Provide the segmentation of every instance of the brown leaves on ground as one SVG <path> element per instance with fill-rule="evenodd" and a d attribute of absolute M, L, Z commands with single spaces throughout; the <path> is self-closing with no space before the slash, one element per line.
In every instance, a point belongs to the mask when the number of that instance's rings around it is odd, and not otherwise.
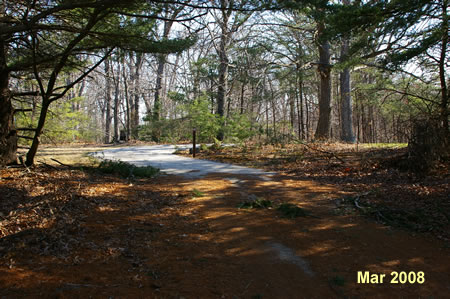
<path fill-rule="evenodd" d="M 355 205 L 355 200 L 366 214 L 384 221 L 398 220 L 402 215 L 410 224 L 409 214 L 394 214 L 392 206 L 426 208 L 424 213 L 436 212 L 433 219 L 442 231 L 434 230 L 437 235 L 445 237 L 443 221 L 440 217 L 447 209 L 445 177 L 419 179 L 392 169 L 380 167 L 379 151 L 351 152 L 345 146 L 340 152 L 325 146 L 315 149 L 289 146 L 284 148 L 269 147 L 240 149 L 232 148 L 213 153 L 201 153 L 200 157 L 246 163 L 281 172 L 270 181 L 262 181 L 251 177 L 215 175 L 193 180 L 170 176 L 138 180 L 123 179 L 90 171 L 82 171 L 65 167 L 38 167 L 31 169 L 16 168 L 0 170 L 0 297 L 45 297 L 84 298 L 92 297 L 163 298 L 240 298 L 263 297 L 272 298 L 295 297 L 300 293 L 309 298 L 400 296 L 409 297 L 419 294 L 425 296 L 444 294 L 448 286 L 448 254 L 444 243 L 388 228 L 363 219 Z M 392 271 L 424 271 L 428 282 L 422 285 L 361 285 L 356 283 L 356 272 L 363 270 L 388 274 Z M 238 208 L 244 200 L 252 197 L 272 201 L 276 207 L 283 203 L 291 203 L 311 211 L 315 217 L 285 218 L 275 209 L 254 209 L 250 211 Z M 298 267 L 297 255 L 307 261 L 315 275 L 311 278 Z M 294 264 L 285 260 L 285 253 L 273 249 L 285 248 L 294 255 Z M 441 209 L 436 208 L 437 199 L 442 198 Z"/>
<path fill-rule="evenodd" d="M 31 297 L 41 295 L 86 297 L 112 293 L 124 296 L 140 297 L 146 293 L 139 289 L 145 283 L 148 288 L 159 289 L 158 281 L 164 273 L 158 267 L 158 261 L 146 257 L 144 253 L 149 251 L 157 257 L 167 246 L 167 236 L 171 234 L 170 229 L 185 225 L 187 218 L 181 215 L 184 209 L 174 209 L 186 194 L 179 193 L 161 178 L 158 184 L 149 180 L 132 182 L 113 176 L 106 176 L 98 173 L 62 168 L 61 169 L 37 167 L 31 170 L 20 168 L 0 170 L 0 296 Z"/>
<path fill-rule="evenodd" d="M 450 241 L 450 187 L 449 164 L 443 165 L 433 173 L 426 177 L 403 171 L 397 167 L 399 158 L 405 155 L 407 148 L 376 148 L 369 145 L 358 145 L 317 143 L 306 145 L 302 144 L 278 146 L 268 145 L 249 145 L 241 147 L 227 147 L 212 151 L 203 151 L 197 154 L 197 158 L 237 164 L 274 171 L 296 179 L 307 179 L 326 184 L 332 184 L 350 194 L 343 202 L 352 207 L 345 211 L 354 213 L 357 209 L 354 204 L 354 199 L 351 195 L 368 194 L 360 197 L 360 204 L 367 207 L 363 212 L 367 215 L 383 223 L 420 232 L 430 232 L 439 238 Z"/>

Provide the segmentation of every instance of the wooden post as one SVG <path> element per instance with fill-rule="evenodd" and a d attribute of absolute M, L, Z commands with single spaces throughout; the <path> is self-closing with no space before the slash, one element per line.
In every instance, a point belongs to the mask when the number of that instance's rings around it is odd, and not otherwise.
<path fill-rule="evenodd" d="M 192 147 L 193 158 L 195 158 L 196 154 L 196 130 L 194 127 L 193 132 L 193 149 Z"/>

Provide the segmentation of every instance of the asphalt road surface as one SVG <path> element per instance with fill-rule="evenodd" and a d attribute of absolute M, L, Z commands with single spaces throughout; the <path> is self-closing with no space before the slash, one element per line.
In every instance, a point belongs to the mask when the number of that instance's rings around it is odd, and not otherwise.
<path fill-rule="evenodd" d="M 93 153 L 91 155 L 101 159 L 114 160 L 118 160 L 130 163 L 139 167 L 146 166 L 152 166 L 160 169 L 160 171 L 167 174 L 180 175 L 193 178 L 204 176 L 211 173 L 217 173 L 236 174 L 257 176 L 265 180 L 270 180 L 270 176 L 277 174 L 273 172 L 266 172 L 262 170 L 245 167 L 229 164 L 191 158 L 182 156 L 174 155 L 174 152 L 178 149 L 182 150 L 192 148 L 192 145 L 155 145 L 153 146 L 138 146 L 115 148 Z"/>

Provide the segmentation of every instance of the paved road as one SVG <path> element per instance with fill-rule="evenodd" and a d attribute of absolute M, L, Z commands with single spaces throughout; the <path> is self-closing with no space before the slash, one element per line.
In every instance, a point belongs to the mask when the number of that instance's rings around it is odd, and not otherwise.
<path fill-rule="evenodd" d="M 185 149 L 192 148 L 192 145 L 156 145 L 154 146 L 138 146 L 109 149 L 99 152 L 92 153 L 92 156 L 99 158 L 111 160 L 119 160 L 133 164 L 137 166 L 152 166 L 158 168 L 163 172 L 167 174 L 181 175 L 194 178 L 203 176 L 210 173 L 217 173 L 238 174 L 259 176 L 263 179 L 268 180 L 270 176 L 274 175 L 274 172 L 266 172 L 262 170 L 211 161 L 195 159 L 172 154 L 178 149 Z"/>

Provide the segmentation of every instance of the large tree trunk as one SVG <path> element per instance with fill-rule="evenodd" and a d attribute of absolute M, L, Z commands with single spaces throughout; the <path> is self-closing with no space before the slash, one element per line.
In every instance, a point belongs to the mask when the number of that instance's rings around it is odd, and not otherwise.
<path fill-rule="evenodd" d="M 161 101 L 160 99 L 162 87 L 162 83 L 167 55 L 163 54 L 159 54 L 158 57 L 157 62 L 158 60 L 157 74 L 155 90 L 154 99 L 153 115 L 153 119 L 154 121 L 158 121 L 160 120 L 161 108 Z"/>
<path fill-rule="evenodd" d="M 167 56 L 166 54 L 159 54 L 157 57 L 158 65 L 154 99 L 153 116 L 153 121 L 159 121 L 161 117 L 161 96 L 162 84 Z M 163 31 L 163 39 L 168 39 L 175 17 L 182 11 L 177 9 L 171 13 L 171 20 L 165 21 Z M 159 128 L 154 128 L 152 134 L 152 139 L 157 142 L 159 141 L 160 133 Z M 169 16 L 169 11 L 167 11 L 167 16 Z M 168 9 L 168 7 L 165 8 Z"/>
<path fill-rule="evenodd" d="M 305 127 L 304 118 L 304 110 L 303 105 L 304 107 L 303 90 L 303 84 L 302 79 L 298 78 L 297 79 L 298 81 L 297 86 L 298 90 L 296 93 L 297 107 L 298 133 L 298 137 L 301 141 L 306 139 Z"/>
<path fill-rule="evenodd" d="M 0 115 L 0 166 L 2 166 L 16 162 L 17 154 L 17 132 L 14 127 L 13 120 L 13 116 L 14 112 L 11 101 L 11 97 L 9 89 L 9 72 L 7 72 L 5 46 L 4 41 L 0 40 L 0 45 Z"/>
<path fill-rule="evenodd" d="M 221 19 L 219 20 L 219 24 L 221 28 L 221 32 L 219 46 L 217 50 L 219 58 L 218 80 L 217 93 L 217 109 L 216 114 L 222 118 L 224 117 L 224 107 L 226 100 L 226 95 L 228 87 L 228 75 L 229 61 L 227 53 L 227 48 L 229 44 L 232 33 L 229 30 L 229 20 L 232 12 L 229 6 L 230 4 L 228 0 L 220 0 L 221 10 Z M 218 132 L 217 139 L 222 141 L 224 138 L 224 132 L 222 127 Z"/>
<path fill-rule="evenodd" d="M 159 121 L 161 117 L 161 94 L 164 71 L 167 55 L 163 54 L 159 54 L 157 59 L 158 63 L 156 83 L 155 90 L 154 98 L 153 115 L 152 119 L 155 123 Z M 159 126 L 153 126 L 152 135 L 152 141 L 158 142 L 161 134 Z"/>
<path fill-rule="evenodd" d="M 355 142 L 355 138 L 353 130 L 353 113 L 351 91 L 351 82 L 350 69 L 345 67 L 340 74 L 340 84 L 341 106 L 341 140 L 345 142 L 353 143 Z M 349 52 L 350 37 L 346 35 L 342 40 L 341 53 L 341 62 L 345 59 Z M 344 5 L 350 5 L 350 0 L 343 0 Z"/>
<path fill-rule="evenodd" d="M 226 52 L 225 41 L 221 41 L 220 46 L 219 57 L 220 61 L 219 68 L 218 87 L 217 96 L 217 115 L 224 117 L 224 107 L 227 87 L 228 67 L 228 58 Z"/>
<path fill-rule="evenodd" d="M 295 96 L 294 92 L 290 92 L 289 95 L 290 116 L 290 130 L 293 135 L 295 131 L 295 117 L 296 113 L 295 106 Z"/>
<path fill-rule="evenodd" d="M 222 26 L 222 33 L 220 42 L 219 53 L 219 62 L 220 60 L 219 67 L 218 81 L 217 98 L 217 113 L 220 117 L 224 117 L 224 107 L 226 99 L 226 94 L 228 87 L 228 68 L 229 64 L 228 57 L 226 51 L 228 35 L 227 28 L 227 24 L 224 19 L 224 23 Z M 219 140 L 224 140 L 224 133 L 222 129 L 220 129 L 217 138 Z"/>
<path fill-rule="evenodd" d="M 353 130 L 353 113 L 351 91 L 351 84 L 350 71 L 347 67 L 340 74 L 340 84 L 341 106 L 341 140 L 345 142 L 353 143 L 355 142 L 355 138 Z M 348 38 L 345 38 L 342 45 L 341 54 L 341 58 L 345 57 L 348 53 L 349 42 Z"/>
<path fill-rule="evenodd" d="M 448 0 L 444 0 L 442 4 L 443 7 L 442 12 L 442 41 L 440 57 L 439 64 L 439 69 L 441 89 L 440 117 L 441 123 L 442 121 L 443 134 L 446 138 L 445 142 L 450 142 L 448 135 L 449 133 L 449 113 L 448 102 L 449 94 L 446 77 L 446 57 L 447 49 L 449 41 L 449 28 L 448 24 L 449 20 L 448 13 Z"/>
<path fill-rule="evenodd" d="M 140 88 L 140 74 L 143 62 L 143 54 L 141 53 L 137 53 L 136 55 L 136 59 L 134 79 L 134 101 L 132 107 L 133 107 L 131 113 L 132 117 L 131 122 L 131 132 L 133 139 L 138 139 L 139 114 L 139 110 Z"/>
<path fill-rule="evenodd" d="M 106 79 L 105 77 L 106 82 L 105 91 L 105 135 L 104 142 L 106 143 L 110 143 L 111 139 L 110 140 L 111 133 L 110 135 L 111 123 L 111 79 L 110 62 L 108 58 L 104 63 L 105 63 L 105 71 Z"/>
<path fill-rule="evenodd" d="M 123 102 L 122 102 L 125 119 L 124 122 L 125 130 L 125 141 L 129 141 L 130 140 L 131 132 L 131 106 L 134 102 L 131 95 L 130 96 L 128 81 L 128 75 L 125 66 L 125 59 L 123 55 L 122 61 L 122 65 L 123 65 L 122 69 L 123 87 L 123 92 L 125 101 Z"/>
<path fill-rule="evenodd" d="M 331 119 L 331 76 L 330 53 L 330 48 L 328 40 L 320 40 L 319 46 L 319 59 L 318 70 L 320 77 L 319 105 L 319 118 L 317 127 L 315 135 L 315 138 L 321 140 L 328 139 L 330 135 Z M 325 28 L 323 24 L 318 24 L 318 33 L 319 39 L 321 39 Z"/>
<path fill-rule="evenodd" d="M 115 83 L 114 105 L 113 114 L 113 131 L 114 129 L 113 136 L 113 141 L 114 143 L 118 143 L 120 139 L 119 126 L 119 118 L 120 98 L 120 70 L 119 68 L 117 75 L 118 73 Z"/>

